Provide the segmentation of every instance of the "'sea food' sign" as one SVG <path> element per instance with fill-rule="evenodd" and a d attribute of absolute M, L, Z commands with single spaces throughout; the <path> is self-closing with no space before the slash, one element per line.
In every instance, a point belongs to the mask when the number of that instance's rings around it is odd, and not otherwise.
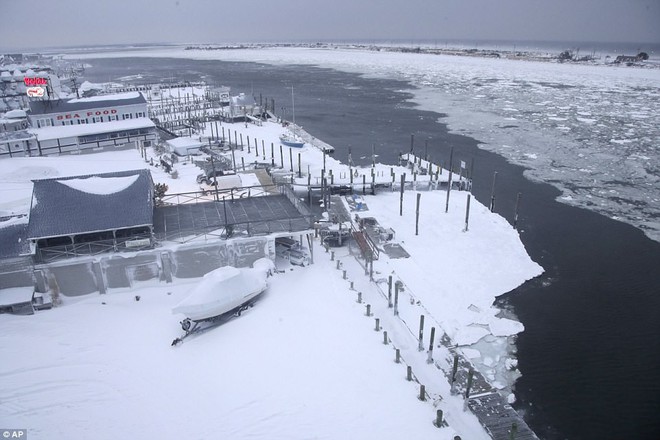
<path fill-rule="evenodd" d="M 56 120 L 74 119 L 81 118 L 81 114 L 83 115 L 82 117 L 98 116 L 107 115 L 113 115 L 117 113 L 117 109 L 109 109 L 105 110 L 88 111 L 83 113 L 72 113 L 60 115 L 57 115 Z"/>

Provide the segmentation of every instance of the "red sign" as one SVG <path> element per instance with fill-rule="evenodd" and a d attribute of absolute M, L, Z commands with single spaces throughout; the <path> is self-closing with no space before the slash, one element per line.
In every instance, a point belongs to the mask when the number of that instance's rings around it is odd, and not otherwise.
<path fill-rule="evenodd" d="M 35 86 L 46 85 L 48 84 L 48 80 L 45 78 L 31 78 L 25 77 L 24 80 L 25 85 L 29 87 Z"/>
<path fill-rule="evenodd" d="M 26 91 L 28 97 L 43 97 L 45 93 L 45 89 L 41 87 L 28 87 Z"/>
<path fill-rule="evenodd" d="M 107 110 L 89 111 L 84 114 L 86 117 L 93 116 L 97 116 L 108 115 L 117 113 L 117 109 L 110 109 L 112 110 Z M 75 113 L 71 114 L 58 115 L 56 119 L 59 120 L 81 118 L 80 113 Z"/>

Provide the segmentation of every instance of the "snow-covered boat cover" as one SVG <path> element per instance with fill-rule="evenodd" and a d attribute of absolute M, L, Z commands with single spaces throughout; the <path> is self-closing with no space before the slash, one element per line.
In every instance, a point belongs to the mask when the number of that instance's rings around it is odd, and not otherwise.
<path fill-rule="evenodd" d="M 264 262 L 257 264 L 260 260 L 255 263 L 256 269 L 244 268 L 239 269 L 229 266 L 219 268 L 206 274 L 200 283 L 196 286 L 188 297 L 172 309 L 173 313 L 180 313 L 193 320 L 207 319 L 230 311 L 245 303 L 266 289 L 267 285 L 266 280 L 269 270 L 272 266 L 272 262 L 268 264 Z"/>

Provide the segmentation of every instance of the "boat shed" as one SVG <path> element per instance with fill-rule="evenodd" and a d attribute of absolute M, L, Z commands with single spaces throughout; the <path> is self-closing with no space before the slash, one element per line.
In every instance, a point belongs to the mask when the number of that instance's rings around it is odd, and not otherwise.
<path fill-rule="evenodd" d="M 150 173 L 147 169 L 99 174 L 35 180 L 27 231 L 30 250 L 37 262 L 47 262 L 66 256 L 93 255 L 107 252 L 144 249 L 152 246 L 154 195 L 154 184 Z"/>

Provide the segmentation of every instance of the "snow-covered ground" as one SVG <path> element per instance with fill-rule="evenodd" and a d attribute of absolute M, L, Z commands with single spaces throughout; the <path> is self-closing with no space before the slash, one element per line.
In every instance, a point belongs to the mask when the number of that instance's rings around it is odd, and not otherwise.
<path fill-rule="evenodd" d="M 168 49 L 77 55 L 71 57 L 95 57 L 142 56 L 262 62 L 276 64 L 301 64 L 316 65 L 373 76 L 409 80 L 416 87 L 414 100 L 421 108 L 448 114 L 446 121 L 451 130 L 474 137 L 483 143 L 484 148 L 498 152 L 513 162 L 526 166 L 528 177 L 551 183 L 563 191 L 562 202 L 587 208 L 639 227 L 652 239 L 660 241 L 660 149 L 660 69 L 566 64 L 498 59 L 334 49 L 276 48 L 199 51 L 168 48 Z"/>
<path fill-rule="evenodd" d="M 349 438 L 452 438 L 453 428 L 437 429 L 431 423 L 435 415 L 433 405 L 416 400 L 417 386 L 405 381 L 405 367 L 393 362 L 393 353 L 372 330 L 372 321 L 365 318 L 338 276 L 321 264 L 285 272 L 271 279 L 269 289 L 250 311 L 173 349 L 169 342 L 182 333 L 172 309 L 195 284 L 177 281 L 174 285 L 153 287 L 66 300 L 64 306 L 28 317 L 0 315 L 0 386 L 2 394 L 0 417 L 6 425 L 28 427 L 31 439 L 201 438 L 268 439 Z M 468 438 L 487 438 L 473 417 L 465 417 L 473 431 Z"/>
<path fill-rule="evenodd" d="M 169 343 L 182 332 L 170 309 L 185 297 L 198 280 L 176 280 L 171 284 L 138 284 L 136 288 L 65 299 L 62 306 L 30 316 L 0 315 L 0 419 L 14 426 L 28 427 L 31 438 L 179 438 L 183 436 L 195 438 L 452 438 L 456 434 L 473 439 L 489 438 L 472 415 L 464 412 L 461 398 L 449 394 L 449 385 L 435 364 L 426 364 L 426 353 L 417 351 L 416 337 L 411 331 L 421 313 L 465 348 L 464 353 L 485 368 L 486 375 L 503 387 L 502 367 L 516 362 L 503 346 L 508 337 L 522 331 L 522 324 L 498 317 L 492 301 L 543 270 L 529 259 L 515 230 L 503 219 L 472 200 L 469 231 L 463 233 L 466 192 L 452 192 L 449 213 L 444 213 L 444 191 L 422 191 L 419 236 L 414 235 L 414 191 L 406 191 L 403 218 L 398 215 L 398 193 L 385 193 L 363 197 L 369 209 L 359 215 L 376 217 L 382 225 L 396 230 L 396 239 L 412 256 L 407 259 L 389 259 L 383 254 L 374 266 L 380 287 L 390 274 L 401 279 L 407 287 L 400 299 L 401 320 L 394 317 L 384 297 L 345 247 L 336 252 L 349 276 L 369 304 L 421 383 L 426 385 L 431 401 L 418 401 L 418 384 L 405 381 L 405 366 L 394 362 L 393 345 L 384 345 L 382 332 L 374 332 L 374 317 L 366 317 L 364 306 L 316 241 L 315 264 L 301 269 L 278 260 L 283 272 L 270 279 L 270 287 L 254 307 L 243 316 L 173 348 Z M 32 179 L 142 168 L 150 169 L 156 182 L 167 183 L 171 193 L 199 190 L 194 178 L 201 170 L 183 158 L 174 166 L 179 174 L 177 180 L 145 161 L 137 150 L 43 158 L 17 158 L 0 161 L 3 191 L 0 201 L 3 212 L 28 212 Z M 277 137 L 285 128 L 271 122 L 263 125 L 223 124 L 224 128 L 259 140 L 260 149 L 234 151 L 237 162 L 271 161 L 270 142 L 275 142 L 275 163 L 281 162 Z M 309 145 L 300 150 L 303 170 L 318 174 L 323 158 L 321 151 Z M 439 429 L 432 425 L 436 407 L 443 410 L 450 427 Z M 325 166 L 338 176 L 347 169 L 331 157 Z M 446 350 L 438 348 L 437 365 L 446 369 L 448 360 Z M 377 164 L 377 171 L 389 177 L 390 165 Z M 288 148 L 284 148 L 284 169 L 290 166 Z M 393 167 L 397 174 L 406 168 Z"/>
<path fill-rule="evenodd" d="M 382 323 L 434 400 L 424 403 L 417 400 L 418 384 L 405 382 L 405 365 L 393 363 L 393 347 L 382 344 L 382 334 L 374 332 L 373 318 L 364 317 L 364 304 L 356 304 L 354 292 L 316 242 L 316 264 L 304 268 L 292 267 L 279 260 L 283 272 L 270 279 L 270 287 L 250 311 L 173 349 L 168 343 L 182 332 L 171 310 L 199 281 L 176 280 L 172 285 L 146 285 L 132 290 L 114 290 L 107 294 L 64 299 L 63 306 L 31 316 L 0 315 L 0 387 L 3 391 L 0 417 L 14 426 L 28 427 L 31 438 L 114 438 L 126 436 L 138 438 L 220 437 L 233 438 L 452 438 L 456 432 L 467 438 L 488 438 L 474 417 L 462 411 L 462 398 L 448 395 L 448 385 L 440 372 L 425 363 L 426 354 L 417 352 L 413 336 L 384 316 L 392 312 L 346 249 L 338 251 L 345 268 L 375 312 L 384 314 Z M 365 198 L 373 207 L 370 213 L 399 228 L 409 251 L 423 249 L 416 258 L 400 265 L 391 260 L 377 261 L 377 271 L 395 269 L 413 287 L 417 300 L 428 301 L 441 323 L 447 315 L 461 320 L 469 303 L 479 304 L 491 316 L 490 302 L 497 292 L 536 274 L 539 267 L 530 262 L 511 227 L 477 207 L 473 231 L 461 233 L 460 215 L 448 215 L 445 226 L 434 233 L 427 227 L 435 216 L 430 209 L 422 211 L 422 235 L 415 237 L 404 230 L 403 222 L 377 204 L 391 205 L 395 194 Z M 484 254 L 480 261 L 460 260 L 448 265 L 441 261 L 435 277 L 418 273 L 436 261 L 429 257 L 438 239 L 455 250 L 458 258 L 465 249 Z M 399 299 L 402 317 L 425 313 L 419 304 L 409 304 L 410 291 Z M 480 271 L 486 261 L 498 260 L 520 266 L 511 270 Z M 443 410 L 451 427 L 439 429 L 432 425 L 436 405 Z M 467 266 L 472 266 L 474 273 L 458 291 Z M 491 288 L 470 290 L 486 280 Z M 437 281 L 448 287 L 437 291 Z"/>
<path fill-rule="evenodd" d="M 489 438 L 472 415 L 463 412 L 461 397 L 449 396 L 449 386 L 440 371 L 426 363 L 426 353 L 417 351 L 415 338 L 387 307 L 387 302 L 345 247 L 335 255 L 372 309 L 420 381 L 425 384 L 432 400 L 424 404 L 417 400 L 418 385 L 405 381 L 405 366 L 394 362 L 393 347 L 382 343 L 382 332 L 374 332 L 374 320 L 364 315 L 365 305 L 356 303 L 356 294 L 316 241 L 314 265 L 299 269 L 279 260 L 280 273 L 269 279 L 269 289 L 249 312 L 173 349 L 168 343 L 182 333 L 171 310 L 200 280 L 177 280 L 171 285 L 144 284 L 136 289 L 112 290 L 107 294 L 64 299 L 62 306 L 30 316 L 0 316 L 0 387 L 4 392 L 0 405 L 0 418 L 15 426 L 28 427 L 31 438 L 177 438 L 185 435 L 194 438 L 429 438 Z M 393 273 L 405 281 L 408 290 L 400 296 L 400 316 L 413 328 L 419 314 L 426 314 L 429 325 L 440 325 L 452 336 L 469 343 L 490 333 L 502 336 L 518 332 L 523 327 L 494 317 L 493 298 L 541 272 L 539 266 L 529 260 L 514 230 L 502 219 L 475 203 L 469 232 L 463 232 L 462 197 L 455 193 L 449 214 L 435 212 L 444 192 L 423 192 L 419 236 L 415 236 L 412 221 L 414 192 L 406 193 L 404 218 L 397 215 L 397 192 L 364 198 L 370 209 L 361 214 L 377 216 L 383 224 L 396 228 L 397 238 L 414 256 L 406 260 L 390 260 L 383 256 L 375 263 L 376 279 Z M 450 426 L 440 430 L 432 425 L 436 407 L 443 410 Z M 441 349 L 435 357 L 446 368 Z"/>

